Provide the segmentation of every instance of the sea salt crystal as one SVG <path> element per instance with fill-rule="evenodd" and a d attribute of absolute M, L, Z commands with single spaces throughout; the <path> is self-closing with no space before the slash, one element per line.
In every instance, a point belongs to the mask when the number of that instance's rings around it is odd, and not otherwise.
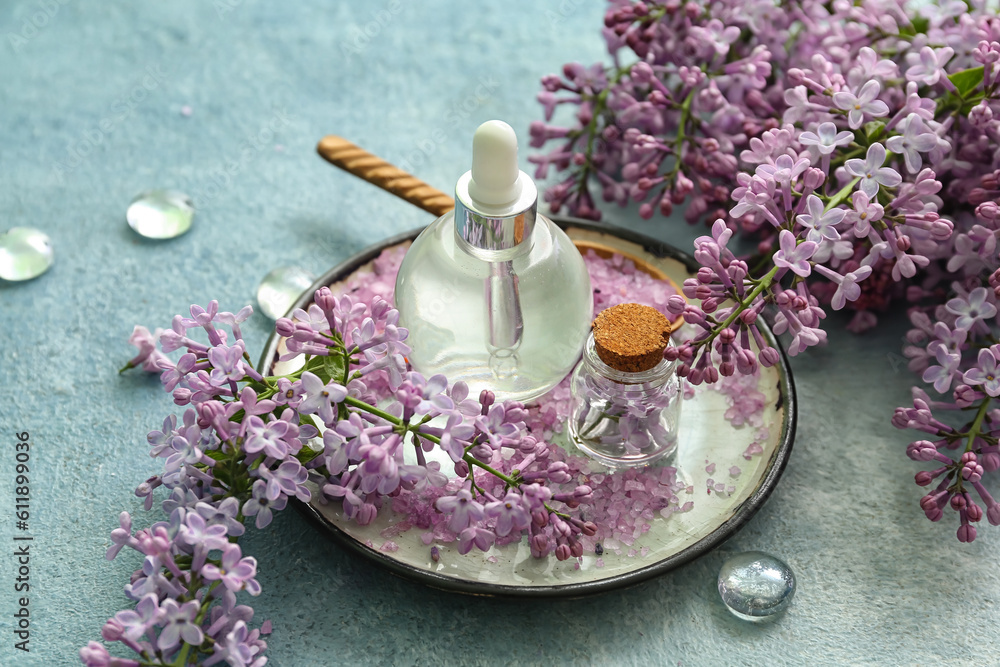
<path fill-rule="evenodd" d="M 391 553 L 395 552 L 399 550 L 398 544 L 392 541 L 387 541 L 381 546 L 381 551 Z"/>
<path fill-rule="evenodd" d="M 712 474 L 714 473 L 716 469 L 716 465 L 715 463 L 711 463 L 705 467 L 705 470 L 707 474 Z"/>
<path fill-rule="evenodd" d="M 606 552 L 622 555 L 622 544 L 634 555 L 636 540 L 649 531 L 657 512 L 664 520 L 676 512 L 689 512 L 695 504 L 689 500 L 682 505 L 677 495 L 683 491 L 690 496 L 695 486 L 679 482 L 676 468 L 668 466 L 608 473 L 591 473 L 590 460 L 553 447 L 549 460 L 565 461 L 575 484 L 586 484 L 593 489 L 592 500 L 580 508 L 581 514 L 598 525 L 598 534 L 588 540 L 602 544 Z M 585 260 L 594 288 L 595 312 L 624 302 L 636 302 L 665 311 L 667 300 L 676 293 L 672 287 L 636 269 L 634 263 L 616 254 L 608 261 L 588 251 Z M 391 502 L 391 508 L 406 519 L 384 531 L 384 537 L 392 537 L 412 527 L 420 528 L 420 540 L 427 546 L 436 541 L 445 545 L 456 542 L 458 536 L 447 529 L 448 516 L 434 510 L 434 501 L 445 495 L 453 495 L 464 481 L 455 479 L 444 488 L 403 489 Z M 369 303 L 377 296 L 392 303 L 395 277 L 407 247 L 385 250 L 371 263 L 371 268 L 354 274 L 345 281 L 341 293 L 349 293 L 359 301 Z M 571 393 L 567 378 L 527 410 L 526 424 L 537 438 L 546 439 L 561 431 L 570 411 Z M 743 415 L 753 401 L 740 399 L 740 392 L 757 389 L 757 378 L 744 381 L 734 380 L 728 383 L 726 396 L 731 400 L 730 407 Z M 369 390 L 381 397 L 390 394 L 388 382 L 375 373 L 369 383 Z M 476 478 L 489 493 L 500 494 L 504 483 L 487 475 Z M 524 539 L 519 533 L 496 539 L 498 546 Z M 695 388 L 685 381 L 682 385 L 685 397 L 694 396 Z M 766 434 L 766 428 L 756 422 L 758 441 Z M 497 455 L 496 465 L 515 465 Z M 603 560 L 598 559 L 597 567 L 603 567 Z"/>
<path fill-rule="evenodd" d="M 739 477 L 742 471 L 739 467 L 734 465 L 730 467 L 729 472 L 730 476 L 736 478 L 734 477 Z"/>

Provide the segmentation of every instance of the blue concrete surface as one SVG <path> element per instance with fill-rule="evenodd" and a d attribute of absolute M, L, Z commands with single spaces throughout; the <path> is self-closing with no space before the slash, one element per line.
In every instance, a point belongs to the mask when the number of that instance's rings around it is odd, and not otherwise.
<path fill-rule="evenodd" d="M 23 0 L 0 4 L 0 228 L 31 224 L 51 235 L 58 256 L 54 269 L 35 281 L 0 288 L 0 665 L 74 665 L 78 647 L 97 637 L 104 620 L 127 604 L 121 589 L 138 560 L 130 553 L 109 564 L 102 557 L 119 511 L 140 509 L 132 489 L 160 466 L 146 455 L 145 436 L 172 407 L 154 379 L 114 373 L 131 352 L 125 342 L 134 324 L 163 325 L 192 303 L 216 298 L 231 311 L 251 301 L 259 279 L 276 265 L 301 265 L 317 274 L 374 241 L 429 221 L 421 212 L 327 166 L 313 152 L 318 138 L 336 132 L 399 164 L 408 160 L 417 174 L 446 191 L 468 166 L 469 137 L 480 121 L 503 117 L 524 135 L 541 112 L 534 100 L 539 77 L 572 60 L 594 62 L 604 51 L 598 32 L 604 3 L 579 1 L 278 3 L 261 0 L 130 2 L 123 0 Z M 861 339 L 842 331 L 843 320 L 832 319 L 830 346 L 793 361 L 801 405 L 799 436 L 787 473 L 770 501 L 742 532 L 714 554 L 638 588 L 577 602 L 511 602 L 459 597 L 400 580 L 321 539 L 299 516 L 288 511 L 269 530 L 246 538 L 246 551 L 258 557 L 264 594 L 254 602 L 259 619 L 274 619 L 269 652 L 272 665 L 375 664 L 628 664 L 640 665 L 983 664 L 996 662 L 999 576 L 995 561 L 1000 536 L 987 526 L 973 545 L 957 544 L 953 525 L 931 525 L 920 513 L 904 436 L 888 424 L 893 407 L 907 400 L 910 377 L 895 356 L 905 327 L 895 323 Z M 800 587 L 789 614 L 770 626 L 749 626 L 728 616 L 713 589 L 725 553 L 749 549 L 772 551 L 795 567 Z M 13 651 L 13 433 L 29 430 L 32 442 L 31 654 Z M 192 232 L 171 242 L 140 240 L 124 223 L 124 210 L 134 194 L 151 187 L 177 187 L 192 193 L 199 210 Z M 633 211 L 614 211 L 609 219 L 687 248 L 696 233 L 680 223 L 641 222 Z M 257 317 L 244 328 L 255 356 L 268 336 L 269 322 Z"/>

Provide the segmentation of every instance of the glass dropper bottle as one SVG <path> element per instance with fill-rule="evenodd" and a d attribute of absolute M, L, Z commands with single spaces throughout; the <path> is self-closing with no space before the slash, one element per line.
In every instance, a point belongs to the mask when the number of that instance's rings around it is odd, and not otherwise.
<path fill-rule="evenodd" d="M 529 176 L 518 168 L 516 135 L 511 127 L 501 121 L 489 121 L 480 126 L 473 137 L 472 167 L 456 184 L 456 207 L 426 228 L 407 252 L 398 274 L 395 295 L 401 325 L 409 329 L 410 362 L 414 369 L 426 376 L 443 373 L 453 382 L 466 381 L 474 395 L 487 388 L 501 399 L 529 400 L 544 394 L 567 375 L 579 357 L 589 329 L 593 303 L 589 277 L 582 257 L 564 231 L 537 212 L 537 188 Z"/>

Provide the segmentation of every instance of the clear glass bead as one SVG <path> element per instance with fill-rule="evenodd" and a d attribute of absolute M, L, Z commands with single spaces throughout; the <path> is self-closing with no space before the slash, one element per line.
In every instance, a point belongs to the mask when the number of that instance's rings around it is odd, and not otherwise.
<path fill-rule="evenodd" d="M 571 382 L 572 402 L 568 427 L 571 440 L 587 455 L 612 468 L 643 466 L 672 455 L 676 452 L 681 401 L 679 382 L 675 372 L 676 363 L 663 360 L 652 369 L 635 373 L 619 371 L 605 364 L 597 354 L 592 332 L 586 342 L 582 359 L 574 371 Z"/>
<path fill-rule="evenodd" d="M 170 239 L 182 235 L 190 229 L 194 215 L 194 207 L 191 200 L 186 194 L 171 190 L 152 190 L 140 194 L 132 201 L 127 210 L 126 216 L 129 226 L 141 236 L 152 239 Z"/>
<path fill-rule="evenodd" d="M 578 358 L 592 318 L 593 297 L 583 257 L 565 233 L 544 216 L 538 215 L 530 237 L 502 256 L 503 261 L 488 261 L 489 252 L 478 256 L 461 245 L 456 238 L 454 212 L 447 213 L 424 230 L 407 252 L 397 277 L 395 300 L 400 313 L 400 325 L 410 330 L 407 343 L 413 349 L 408 358 L 414 369 L 426 376 L 442 373 L 452 382 L 465 381 L 474 397 L 484 388 L 493 391 L 498 398 L 525 401 L 540 396 L 560 382 L 571 371 Z"/>
<path fill-rule="evenodd" d="M 11 281 L 22 281 L 32 279 L 46 272 L 54 263 L 54 251 L 49 237 L 39 230 L 25 227 L 15 227 L 0 236 L 0 279 Z"/>
<path fill-rule="evenodd" d="M 271 319 L 275 320 L 286 315 L 291 307 L 298 299 L 315 281 L 315 276 L 299 267 L 280 267 L 267 274 L 262 280 L 258 287 L 256 296 L 261 312 Z"/>
<path fill-rule="evenodd" d="M 718 589 L 723 602 L 729 611 L 739 618 L 753 622 L 768 620 L 781 613 L 788 607 L 795 593 L 796 583 L 792 570 L 784 561 L 765 553 L 752 551 L 735 555 L 726 560 L 722 566 L 718 579 Z"/>

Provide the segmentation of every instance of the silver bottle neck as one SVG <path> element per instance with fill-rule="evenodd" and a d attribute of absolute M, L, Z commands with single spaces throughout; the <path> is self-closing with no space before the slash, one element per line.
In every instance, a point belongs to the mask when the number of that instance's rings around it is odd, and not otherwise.
<path fill-rule="evenodd" d="M 513 202 L 499 206 L 488 206 L 479 204 L 469 195 L 469 186 L 472 176 L 470 171 L 461 176 L 456 186 L 456 204 L 454 214 L 456 236 L 473 255 L 496 254 L 505 256 L 520 254 L 519 250 L 530 248 L 530 240 L 537 218 L 537 188 L 527 174 L 520 172 L 521 189 L 520 194 Z"/>

